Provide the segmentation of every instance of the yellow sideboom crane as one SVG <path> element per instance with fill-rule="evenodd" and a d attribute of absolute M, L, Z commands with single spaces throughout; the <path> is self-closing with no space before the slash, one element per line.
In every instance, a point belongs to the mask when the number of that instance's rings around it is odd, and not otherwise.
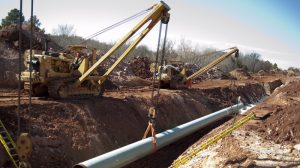
<path fill-rule="evenodd" d="M 226 59 L 233 54 L 235 54 L 235 57 L 238 57 L 239 55 L 239 51 L 237 47 L 232 47 L 234 48 L 230 48 L 229 51 L 220 57 L 216 59 L 207 65 L 202 68 L 198 71 L 191 75 L 192 76 L 187 77 L 187 83 L 191 84 L 192 80 L 205 73 L 209 70 L 211 69 Z"/>
<path fill-rule="evenodd" d="M 229 51 L 202 68 L 193 74 L 189 76 L 186 75 L 186 68 L 183 62 L 179 61 L 171 62 L 171 64 L 169 65 L 165 65 L 164 67 L 160 67 L 162 72 L 160 81 L 161 86 L 165 86 L 168 88 L 173 89 L 186 88 L 191 86 L 192 82 L 192 80 L 202 75 L 220 63 L 233 54 L 235 54 L 235 57 L 238 57 L 239 53 L 239 52 L 238 48 L 234 47 L 233 48 L 229 48 Z"/>
<path fill-rule="evenodd" d="M 47 54 L 37 54 L 38 52 L 34 50 L 32 66 L 34 70 L 32 73 L 32 86 L 33 94 L 37 96 L 47 93 L 50 97 L 61 98 L 86 95 L 91 95 L 95 96 L 102 95 L 104 89 L 102 85 L 113 71 L 128 55 L 150 31 L 160 20 L 164 25 L 168 23 L 170 15 L 168 12 L 170 9 L 168 5 L 162 1 L 148 9 L 151 12 L 146 16 L 131 30 L 105 54 L 97 61 L 95 59 L 96 55 L 94 50 L 93 55 L 93 59 L 90 64 L 89 57 L 79 56 L 80 50 L 85 49 L 83 46 L 72 46 L 73 56 L 67 55 L 65 53 Z M 131 38 L 139 31 L 140 32 L 132 41 L 128 47 L 109 68 L 103 75 L 99 75 L 96 70 L 102 63 L 113 55 L 113 53 L 126 43 Z M 28 51 L 24 53 L 25 61 L 25 65 L 28 69 L 26 71 L 22 72 L 21 79 L 27 86 L 29 82 L 29 53 Z M 74 62 L 79 63 L 77 66 L 73 66 Z"/>

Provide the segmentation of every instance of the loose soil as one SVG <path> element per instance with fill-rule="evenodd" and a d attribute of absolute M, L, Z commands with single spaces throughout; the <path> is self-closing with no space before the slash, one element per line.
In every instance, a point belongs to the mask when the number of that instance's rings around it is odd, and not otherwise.
<path fill-rule="evenodd" d="M 285 84 L 275 89 L 271 95 L 266 100 L 250 110 L 249 112 L 254 112 L 256 117 L 224 138 L 200 152 L 192 159 L 180 167 L 265 167 L 300 167 L 300 151 L 295 146 L 300 143 L 299 133 L 300 109 L 300 93 L 299 89 L 300 85 L 300 77 L 284 79 Z M 188 148 L 181 156 L 185 156 L 189 152 L 193 150 L 208 139 L 226 128 L 244 116 L 237 116 L 211 131 Z"/>
<path fill-rule="evenodd" d="M 70 167 L 75 164 L 136 141 L 140 140 L 146 128 L 148 120 L 147 116 L 147 112 L 151 104 L 151 89 L 147 87 L 139 87 L 135 88 L 127 88 L 116 90 L 107 91 L 102 98 L 95 98 L 76 100 L 56 100 L 48 98 L 33 98 L 31 112 L 28 111 L 28 98 L 24 91 L 21 98 L 21 131 L 30 131 L 32 136 L 34 147 L 34 151 L 30 160 L 33 168 L 54 167 Z M 211 80 L 201 87 L 197 87 L 197 83 L 193 88 L 185 90 L 170 90 L 162 89 L 159 101 L 159 109 L 157 125 L 157 132 L 161 132 L 228 106 L 236 103 L 237 97 L 240 96 L 249 103 L 253 101 L 257 101 L 266 95 L 263 85 L 260 82 L 238 81 L 234 90 L 230 86 L 230 81 Z M 2 88 L 0 98 L 0 113 L 1 119 L 10 132 L 14 139 L 16 138 L 17 124 L 17 91 L 13 89 L 8 89 Z M 162 165 L 170 164 L 179 153 L 173 152 L 164 153 L 162 158 L 157 158 L 155 167 Z M 7 157 L 0 165 L 4 165 L 8 161 Z M 138 167 L 145 165 L 145 161 L 137 166 Z M 177 147 L 168 149 L 177 151 Z M 219 85 L 219 88 L 214 87 L 214 84 Z M 0 158 L 6 158 L 2 154 Z"/>

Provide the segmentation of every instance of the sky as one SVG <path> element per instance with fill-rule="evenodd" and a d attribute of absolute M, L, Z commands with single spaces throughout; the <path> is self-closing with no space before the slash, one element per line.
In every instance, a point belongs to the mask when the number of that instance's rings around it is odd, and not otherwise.
<path fill-rule="evenodd" d="M 170 12 L 171 16 L 169 24 L 168 34 L 168 38 L 178 43 L 183 39 L 190 41 L 192 45 L 203 47 L 214 47 L 218 49 L 223 49 L 236 46 L 243 52 L 257 52 L 262 55 L 262 59 L 277 63 L 280 67 L 285 69 L 291 66 L 300 67 L 300 0 L 195 0 L 164 0 L 171 8 Z M 83 1 L 65 0 L 44 0 L 42 1 L 34 1 L 34 13 L 40 20 L 42 24 L 41 27 L 45 29 L 47 33 L 51 33 L 59 24 L 64 24 L 73 25 L 76 31 L 76 35 L 85 37 L 149 7 L 154 4 L 160 2 L 155 0 L 112 0 L 108 1 L 98 0 L 87 0 Z M 136 24 L 143 17 L 140 17 L 113 30 L 97 37 L 97 40 L 105 42 L 114 42 L 118 40 Z M 19 0 L 0 0 L 0 19 L 4 18 L 11 9 L 15 8 L 19 8 Z M 142 42 L 154 50 L 156 48 L 158 36 L 158 24 L 145 38 Z M 26 20 L 30 15 L 30 0 L 23 0 L 23 10 Z"/>

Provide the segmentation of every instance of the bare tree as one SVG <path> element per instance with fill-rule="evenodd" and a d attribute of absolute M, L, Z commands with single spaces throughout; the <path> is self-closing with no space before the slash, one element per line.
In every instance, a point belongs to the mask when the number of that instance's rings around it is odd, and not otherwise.
<path fill-rule="evenodd" d="M 165 46 L 165 59 L 168 60 L 173 59 L 178 57 L 178 55 L 175 49 L 175 46 L 176 42 L 172 40 L 167 40 Z M 162 50 L 162 47 L 161 48 Z"/>
<path fill-rule="evenodd" d="M 192 46 L 192 42 L 188 40 L 182 39 L 181 38 L 180 43 L 177 48 L 177 53 L 179 57 L 178 58 L 182 61 L 186 62 L 187 63 L 191 63 L 198 64 L 198 63 L 202 61 L 200 61 L 198 56 L 200 55 L 199 50 L 197 46 L 195 47 Z"/>
<path fill-rule="evenodd" d="M 133 57 L 138 57 L 136 56 L 143 57 L 147 57 L 152 58 L 153 56 L 153 52 L 145 45 L 140 45 L 136 47 L 129 55 L 128 59 L 131 59 Z"/>
<path fill-rule="evenodd" d="M 75 34 L 75 30 L 73 25 L 69 25 L 65 24 L 63 25 L 59 24 L 58 27 L 52 30 L 53 35 L 70 36 L 74 36 Z"/>
<path fill-rule="evenodd" d="M 251 53 L 249 53 L 245 54 L 245 59 L 244 63 L 246 64 L 248 68 L 251 72 L 255 72 L 256 69 L 255 68 L 257 64 L 260 60 L 261 55 L 259 53 L 253 52 Z"/>

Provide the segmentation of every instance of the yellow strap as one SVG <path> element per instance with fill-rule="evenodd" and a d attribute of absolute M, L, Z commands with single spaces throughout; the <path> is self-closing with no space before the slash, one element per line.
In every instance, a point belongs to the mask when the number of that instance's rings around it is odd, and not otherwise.
<path fill-rule="evenodd" d="M 148 126 L 146 130 L 142 139 L 145 139 L 147 136 L 150 130 L 151 130 L 151 134 L 153 139 L 152 143 L 153 141 L 154 150 L 156 150 L 156 134 L 155 129 L 152 123 L 151 124 L 149 121 Z"/>
<path fill-rule="evenodd" d="M 2 127 L 3 128 L 5 132 L 8 137 L 9 140 L 12 144 L 15 149 L 16 149 L 16 145 L 13 140 L 9 133 L 5 127 L 1 120 L 0 121 L 0 127 Z"/>
<path fill-rule="evenodd" d="M 4 139 L 2 135 L 0 133 L 0 141 L 6 152 L 8 156 L 12 162 L 15 168 L 18 168 L 18 166 L 16 162 L 12 156 L 10 152 L 10 150 Z M 14 142 L 8 132 L 1 120 L 0 121 L 0 127 L 4 130 L 6 135 L 8 138 L 10 142 L 16 150 L 16 146 Z"/>
<path fill-rule="evenodd" d="M 182 157 L 180 157 L 176 160 L 174 161 L 172 166 L 171 167 L 177 168 L 183 165 L 193 158 L 195 156 L 202 150 L 203 150 L 209 146 L 210 145 L 216 142 L 220 139 L 227 135 L 244 124 L 248 121 L 254 117 L 254 113 L 251 113 L 249 114 L 238 121 L 231 126 L 221 132 L 208 140 L 202 144 L 197 148 L 196 147 L 193 151 Z"/>
<path fill-rule="evenodd" d="M 149 122 L 148 125 L 145 131 L 142 139 L 145 139 L 147 136 L 151 128 L 151 126 Z"/>

